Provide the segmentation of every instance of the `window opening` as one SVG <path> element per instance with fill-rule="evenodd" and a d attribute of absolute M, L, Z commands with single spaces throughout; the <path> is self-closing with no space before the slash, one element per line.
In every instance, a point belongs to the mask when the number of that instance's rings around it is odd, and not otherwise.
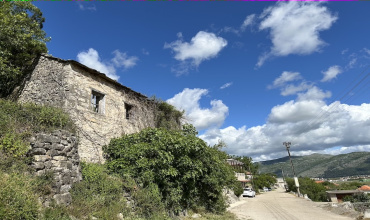
<path fill-rule="evenodd" d="M 92 91 L 91 98 L 91 102 L 92 108 L 94 112 L 104 114 L 104 95 L 95 91 Z"/>
<path fill-rule="evenodd" d="M 126 119 L 130 119 L 131 113 L 132 105 L 130 105 L 126 103 L 125 103 L 126 117 Z"/>

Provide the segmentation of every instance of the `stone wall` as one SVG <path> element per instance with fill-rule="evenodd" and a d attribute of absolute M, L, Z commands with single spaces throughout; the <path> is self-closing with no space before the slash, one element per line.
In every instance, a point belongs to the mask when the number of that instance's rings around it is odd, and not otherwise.
<path fill-rule="evenodd" d="M 130 89 L 109 78 L 103 74 L 87 67 L 75 61 L 63 60 L 46 55 L 42 55 L 30 78 L 26 83 L 18 99 L 21 102 L 31 102 L 39 104 L 61 107 L 68 113 L 75 124 L 76 125 L 79 139 L 79 155 L 82 161 L 101 163 L 104 162 L 102 146 L 108 144 L 111 139 L 126 134 L 136 133 L 147 127 L 155 127 L 155 104 L 145 96 Z M 92 92 L 97 92 L 103 95 L 102 111 L 98 112 L 94 111 L 92 107 Z M 129 110 L 126 106 L 130 106 Z"/>
<path fill-rule="evenodd" d="M 31 138 L 31 149 L 29 153 L 34 159 L 32 165 L 35 169 L 38 176 L 48 173 L 52 173 L 53 177 L 52 192 L 53 197 L 58 204 L 63 204 L 68 205 L 71 201 L 71 196 L 69 192 L 73 183 L 79 182 L 82 178 L 80 168 L 80 164 L 78 152 L 78 142 L 75 135 L 63 130 L 57 130 L 50 134 L 41 133 Z M 44 202 L 47 207 L 50 201 L 47 198 Z"/>

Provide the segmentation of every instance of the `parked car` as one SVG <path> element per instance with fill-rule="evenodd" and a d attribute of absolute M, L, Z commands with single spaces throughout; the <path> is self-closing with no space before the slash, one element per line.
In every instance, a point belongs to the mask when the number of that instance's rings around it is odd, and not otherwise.
<path fill-rule="evenodd" d="M 265 192 L 269 191 L 267 187 L 263 187 L 263 191 Z"/>
<path fill-rule="evenodd" d="M 255 193 L 256 194 L 254 190 L 250 188 L 244 188 L 244 190 L 242 196 L 245 197 L 255 197 Z"/>

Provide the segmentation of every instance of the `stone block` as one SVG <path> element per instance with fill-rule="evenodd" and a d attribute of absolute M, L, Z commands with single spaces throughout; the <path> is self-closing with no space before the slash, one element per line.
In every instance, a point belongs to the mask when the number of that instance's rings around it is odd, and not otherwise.
<path fill-rule="evenodd" d="M 61 156 L 55 156 L 54 155 L 53 160 L 63 161 L 67 161 L 67 157 Z"/>
<path fill-rule="evenodd" d="M 36 176 L 41 176 L 45 174 L 45 170 L 39 170 L 36 172 Z"/>
<path fill-rule="evenodd" d="M 51 144 L 49 143 L 45 143 L 43 147 L 43 148 L 48 150 L 51 149 Z"/>
<path fill-rule="evenodd" d="M 48 155 L 35 155 L 34 158 L 35 161 L 38 162 L 44 162 L 49 160 L 52 158 Z"/>
<path fill-rule="evenodd" d="M 42 148 L 33 148 L 31 151 L 31 155 L 45 155 L 46 154 L 46 150 Z"/>
<path fill-rule="evenodd" d="M 61 142 L 60 143 L 65 146 L 69 145 L 68 144 L 68 141 L 66 140 L 61 140 Z"/>
<path fill-rule="evenodd" d="M 58 150 L 60 151 L 64 149 L 64 145 L 55 143 L 54 142 L 51 146 L 51 149 Z"/>
<path fill-rule="evenodd" d="M 37 170 L 45 169 L 43 168 L 45 167 L 43 162 L 33 162 L 33 167 Z"/>
<path fill-rule="evenodd" d="M 44 164 L 46 169 L 51 169 L 52 165 L 52 162 L 50 161 L 46 161 Z"/>
<path fill-rule="evenodd" d="M 71 161 L 67 161 L 67 169 L 72 170 L 73 165 Z"/>
<path fill-rule="evenodd" d="M 68 193 L 71 188 L 71 185 L 62 185 L 60 189 L 60 192 L 63 193 Z"/>
<path fill-rule="evenodd" d="M 39 142 L 35 142 L 34 147 L 37 148 L 43 148 L 44 144 L 44 143 Z"/>
<path fill-rule="evenodd" d="M 56 150 L 52 149 L 48 151 L 47 154 L 48 155 L 52 157 L 55 156 L 59 155 L 59 152 Z"/>
<path fill-rule="evenodd" d="M 66 205 L 66 206 L 70 204 L 72 202 L 72 198 L 70 194 L 71 193 L 65 193 L 61 194 L 57 194 L 53 196 L 54 199 L 58 205 Z"/>
<path fill-rule="evenodd" d="M 65 173 L 62 178 L 62 182 L 65 184 L 70 184 L 71 182 L 71 175 L 69 173 Z"/>

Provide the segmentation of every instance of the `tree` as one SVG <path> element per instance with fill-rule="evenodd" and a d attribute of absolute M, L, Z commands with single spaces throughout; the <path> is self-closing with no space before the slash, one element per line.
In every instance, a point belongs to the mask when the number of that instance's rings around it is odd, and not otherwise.
<path fill-rule="evenodd" d="M 315 181 L 307 177 L 303 177 L 305 178 L 299 178 L 299 182 L 300 186 L 299 186 L 301 194 L 307 194 L 307 195 L 310 199 L 314 201 L 318 201 L 327 202 L 328 200 L 326 193 L 326 188 L 324 185 L 316 183 Z M 286 179 L 288 186 L 289 190 L 292 191 L 297 192 L 297 189 L 295 185 L 294 180 L 293 178 L 288 178 Z"/>
<path fill-rule="evenodd" d="M 210 147 L 202 140 L 195 136 L 196 132 L 190 125 L 186 125 L 183 130 L 167 130 L 163 128 L 149 128 L 135 134 L 126 135 L 120 138 L 114 139 L 108 145 L 103 148 L 107 159 L 106 163 L 109 170 L 124 176 L 128 175 L 136 179 L 143 188 L 153 187 L 152 184 L 155 184 L 159 190 L 168 210 L 177 213 L 185 209 L 201 206 L 205 207 L 208 211 L 219 212 L 224 211 L 226 207 L 222 192 L 223 188 L 226 186 L 232 187 L 236 180 L 233 170 L 226 162 L 227 154 L 221 151 L 216 147 Z"/>
<path fill-rule="evenodd" d="M 0 97 L 5 97 L 9 95 L 17 84 L 22 80 L 33 61 L 39 54 L 47 52 L 46 42 L 50 40 L 46 37 L 46 33 L 42 30 L 45 19 L 42 15 L 42 12 L 30 2 L 20 2 L 16 1 L 12 2 L 6 2 L 2 1 L 0 4 Z"/>

